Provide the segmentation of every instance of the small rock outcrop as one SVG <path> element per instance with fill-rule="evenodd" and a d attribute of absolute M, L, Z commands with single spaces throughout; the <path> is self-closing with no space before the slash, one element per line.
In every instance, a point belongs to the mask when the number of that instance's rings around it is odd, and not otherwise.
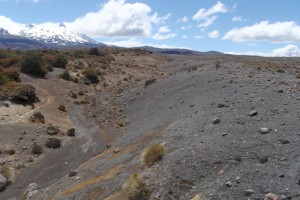
<path fill-rule="evenodd" d="M 74 137 L 75 135 L 75 128 L 70 128 L 67 132 L 67 136 Z"/>
<path fill-rule="evenodd" d="M 57 138 L 48 138 L 45 144 L 46 147 L 56 149 L 61 147 L 61 140 Z"/>
<path fill-rule="evenodd" d="M 4 176 L 0 174 L 0 192 L 4 191 L 6 189 L 7 185 L 7 180 Z"/>

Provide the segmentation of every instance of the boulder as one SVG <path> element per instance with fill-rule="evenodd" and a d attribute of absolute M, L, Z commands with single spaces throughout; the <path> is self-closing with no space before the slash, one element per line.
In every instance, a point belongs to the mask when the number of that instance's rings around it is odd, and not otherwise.
<path fill-rule="evenodd" d="M 4 191 L 6 189 L 7 185 L 7 180 L 4 176 L 0 174 L 0 192 Z"/>
<path fill-rule="evenodd" d="M 27 186 L 26 190 L 23 195 L 23 199 L 29 200 L 27 199 L 29 199 L 35 194 L 41 190 L 40 186 L 39 186 L 35 183 L 31 183 Z"/>
<path fill-rule="evenodd" d="M 48 138 L 45 144 L 46 147 L 55 149 L 61 147 L 61 140 L 57 138 Z"/>
<path fill-rule="evenodd" d="M 75 135 L 75 128 L 70 128 L 67 132 L 67 136 L 74 137 Z"/>

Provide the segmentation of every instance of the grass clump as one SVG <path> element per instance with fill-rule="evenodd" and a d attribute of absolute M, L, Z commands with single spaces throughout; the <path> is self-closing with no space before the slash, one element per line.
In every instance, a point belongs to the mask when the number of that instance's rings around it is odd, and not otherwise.
<path fill-rule="evenodd" d="M 0 174 L 2 174 L 7 180 L 8 185 L 9 185 L 14 181 L 15 177 L 15 171 L 8 165 L 6 164 L 2 166 L 1 169 Z"/>
<path fill-rule="evenodd" d="M 82 72 L 88 80 L 92 83 L 99 83 L 99 80 L 98 75 L 96 70 L 92 68 L 87 68 L 89 69 L 86 69 Z"/>
<path fill-rule="evenodd" d="M 41 123 L 45 123 L 45 118 L 43 114 L 39 111 L 35 111 L 30 118 L 32 122 L 35 122 L 40 121 Z"/>
<path fill-rule="evenodd" d="M 149 199 L 150 193 L 150 192 L 145 183 L 139 178 L 138 174 L 133 174 L 127 181 L 123 186 L 123 190 L 125 191 L 128 196 L 128 199 L 131 200 L 145 200 Z"/>
<path fill-rule="evenodd" d="M 144 164 L 148 167 L 150 167 L 156 163 L 157 161 L 161 160 L 165 152 L 165 149 L 163 145 L 159 144 L 153 144 L 151 145 L 145 149 L 142 156 L 142 160 Z"/>

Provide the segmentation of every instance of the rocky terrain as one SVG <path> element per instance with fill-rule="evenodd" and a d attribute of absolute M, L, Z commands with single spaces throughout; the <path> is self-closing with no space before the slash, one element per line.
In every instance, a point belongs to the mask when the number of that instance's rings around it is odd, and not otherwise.
<path fill-rule="evenodd" d="M 16 178 L 0 195 L 0 199 L 72 199 L 88 200 L 97 199 L 114 200 L 137 199 L 191 199 L 195 200 L 204 199 L 220 200 L 227 199 L 300 199 L 300 148 L 299 144 L 300 138 L 300 58 L 272 58 L 220 55 L 166 55 L 154 54 L 147 51 L 110 49 L 110 54 L 113 58 L 105 68 L 101 65 L 102 57 L 69 58 L 67 68 L 71 75 L 80 78 L 78 82 L 66 81 L 58 76 L 64 71 L 57 67 L 44 78 L 38 79 L 21 73 L 21 81 L 34 86 L 40 101 L 32 106 L 17 105 L 5 101 L 1 107 L 0 136 L 1 163 L 10 165 L 16 172 Z M 163 156 L 150 165 L 145 162 L 145 149 L 152 144 L 158 144 L 164 149 Z M 49 125 L 60 127 L 60 132 L 54 135 L 61 140 L 61 147 L 56 149 L 47 148 L 43 145 L 49 137 Z M 87 83 L 83 78 L 85 69 L 90 67 L 99 68 L 99 83 Z M 45 123 L 29 121 L 30 117 L 35 111 L 39 111 L 45 115 Z M 39 155 L 32 154 L 31 149 L 33 144 L 38 144 L 44 147 L 43 153 Z M 75 128 L 75 137 L 68 136 L 69 128 Z M 65 105 L 66 111 L 58 109 L 59 105 Z M 9 153 L 11 149 L 15 150 L 14 154 Z"/>

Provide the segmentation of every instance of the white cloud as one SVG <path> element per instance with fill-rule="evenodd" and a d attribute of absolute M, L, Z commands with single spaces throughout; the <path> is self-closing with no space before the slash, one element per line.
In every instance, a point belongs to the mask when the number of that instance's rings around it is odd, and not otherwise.
<path fill-rule="evenodd" d="M 205 28 L 213 24 L 217 18 L 217 16 L 213 16 L 209 18 L 198 25 L 198 27 L 203 28 Z"/>
<path fill-rule="evenodd" d="M 247 20 L 245 19 L 240 16 L 234 16 L 232 19 L 232 21 L 240 22 L 245 21 Z"/>
<path fill-rule="evenodd" d="M 190 48 L 184 47 L 172 46 L 164 44 L 157 44 L 145 43 L 143 40 L 135 38 L 129 38 L 131 39 L 123 40 L 116 40 L 104 41 L 105 44 L 118 46 L 121 47 L 135 47 L 150 46 L 160 48 L 168 48 L 175 49 L 173 48 L 188 49 Z"/>
<path fill-rule="evenodd" d="M 172 15 L 170 14 L 163 17 L 158 17 L 158 13 L 151 14 L 151 9 L 148 5 L 141 3 L 126 3 L 125 0 L 110 0 L 101 7 L 99 11 L 95 12 L 88 13 L 84 16 L 77 18 L 74 22 L 66 23 L 66 25 L 74 31 L 85 34 L 89 36 L 98 37 L 116 37 L 149 36 L 151 35 L 152 27 L 155 24 L 159 23 L 164 20 L 166 20 Z"/>
<path fill-rule="evenodd" d="M 163 26 L 159 28 L 158 33 L 166 33 L 170 32 L 170 30 L 167 26 Z"/>
<path fill-rule="evenodd" d="M 168 28 L 170 27 L 164 26 L 163 26 L 159 28 L 156 34 L 151 37 L 154 39 L 159 40 L 163 40 L 172 38 L 176 37 L 176 34 L 174 33 L 169 33 L 172 31 Z"/>
<path fill-rule="evenodd" d="M 183 23 L 188 22 L 188 17 L 186 16 L 182 17 L 184 18 L 180 18 L 177 22 L 179 23 Z"/>
<path fill-rule="evenodd" d="M 4 16 L 0 16 L 0 28 L 4 28 L 5 29 L 11 34 L 17 34 L 24 28 L 25 28 L 26 25 L 24 24 L 22 24 L 14 22 L 10 19 Z"/>
<path fill-rule="evenodd" d="M 184 35 L 183 34 L 182 39 L 185 39 L 189 36 L 185 35 Z"/>
<path fill-rule="evenodd" d="M 213 31 L 208 34 L 209 38 L 214 39 L 218 38 L 219 36 L 219 31 L 215 30 Z"/>
<path fill-rule="evenodd" d="M 252 55 L 268 57 L 300 57 L 300 49 L 298 46 L 291 44 L 289 44 L 284 47 L 276 49 L 271 52 L 265 53 L 267 52 L 254 52 L 256 51 L 250 52 L 225 52 L 229 54 L 240 55 Z"/>
<path fill-rule="evenodd" d="M 235 42 L 252 42 L 263 41 L 287 43 L 290 42 L 300 42 L 300 27 L 296 23 L 292 21 L 288 22 L 282 22 L 270 23 L 267 21 L 262 21 L 251 26 L 247 26 L 240 28 L 231 30 L 225 34 L 226 35 L 222 38 L 225 40 L 231 40 Z"/>
<path fill-rule="evenodd" d="M 170 39 L 176 37 L 176 34 L 174 33 L 164 34 L 160 34 L 158 33 L 154 35 L 153 34 L 152 38 L 158 40 L 163 40 Z"/>
<path fill-rule="evenodd" d="M 208 9 L 201 8 L 193 17 L 193 20 L 195 20 L 202 23 L 199 24 L 199 27 L 207 27 L 213 24 L 217 17 L 215 14 L 222 13 L 227 13 L 228 11 L 224 4 L 219 1 L 217 3 L 210 8 Z"/>

